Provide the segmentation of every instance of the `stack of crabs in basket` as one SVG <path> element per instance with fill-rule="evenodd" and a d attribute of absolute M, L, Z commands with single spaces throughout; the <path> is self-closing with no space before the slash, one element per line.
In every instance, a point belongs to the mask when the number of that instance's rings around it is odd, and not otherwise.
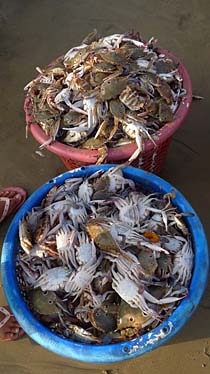
<path fill-rule="evenodd" d="M 97 33 L 93 32 L 83 40 L 81 45 L 71 48 L 68 52 L 46 68 L 37 68 L 39 75 L 25 86 L 27 94 L 27 113 L 31 115 L 32 121 L 38 123 L 48 137 L 47 141 L 42 144 L 41 148 L 56 140 L 60 142 L 74 147 L 86 149 L 97 149 L 99 152 L 98 165 L 106 159 L 108 148 L 137 142 L 137 148 L 131 156 L 128 162 L 133 162 L 143 150 L 145 140 L 150 139 L 154 144 L 157 139 L 157 131 L 165 124 L 172 121 L 182 98 L 187 93 L 183 86 L 183 79 L 175 62 L 156 48 L 154 37 L 146 43 L 137 36 L 126 34 L 117 34 L 101 38 Z"/>
<path fill-rule="evenodd" d="M 101 169 L 91 175 L 66 179 L 63 184 L 54 186 L 43 199 L 41 203 L 26 214 L 20 222 L 19 229 L 20 246 L 16 263 L 16 268 L 19 286 L 26 303 L 36 317 L 51 330 L 64 338 L 90 344 L 108 344 L 132 339 L 149 331 L 166 319 L 175 309 L 181 300 L 187 296 L 193 265 L 193 253 L 191 237 L 183 218 L 187 213 L 180 212 L 172 203 L 174 197 L 173 192 L 163 195 L 146 191 L 138 184 L 123 175 L 123 166 L 118 165 L 105 171 Z"/>

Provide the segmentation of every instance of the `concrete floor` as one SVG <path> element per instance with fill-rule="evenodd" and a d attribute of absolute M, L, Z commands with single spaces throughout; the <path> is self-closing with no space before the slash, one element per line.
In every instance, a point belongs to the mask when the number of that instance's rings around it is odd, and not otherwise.
<path fill-rule="evenodd" d="M 193 101 L 189 115 L 175 135 L 170 148 L 165 166 L 160 175 L 181 191 L 198 213 L 208 236 L 210 232 L 209 219 L 210 204 L 209 151 L 210 146 L 209 125 L 210 120 L 208 98 L 210 94 L 209 66 L 210 32 L 209 24 L 210 4 L 208 0 L 155 0 L 105 0 L 79 0 L 75 1 L 55 0 L 30 1 L 26 0 L 1 0 L 0 5 L 0 76 L 1 83 L 0 118 L 1 129 L 0 136 L 0 149 L 1 171 L 0 188 L 11 185 L 19 185 L 25 187 L 30 194 L 49 179 L 65 171 L 65 167 L 58 157 L 46 151 L 43 159 L 35 154 L 39 144 L 30 136 L 26 141 L 23 107 L 24 94 L 23 87 L 36 75 L 35 66 L 46 66 L 50 61 L 64 53 L 73 46 L 78 45 L 84 36 L 95 28 L 103 35 L 127 31 L 133 29 L 140 32 L 147 41 L 152 36 L 158 37 L 159 46 L 170 50 L 181 59 L 187 68 L 192 80 L 194 94 L 205 97 L 200 101 Z M 82 373 L 84 369 L 88 373 L 99 373 L 103 370 L 113 370 L 113 374 L 118 373 L 123 374 L 128 372 L 134 374 L 141 372 L 153 374 L 167 373 L 174 374 L 197 373 L 210 373 L 210 358 L 203 352 L 206 348 L 210 354 L 210 287 L 207 288 L 199 307 L 189 322 L 170 343 L 140 358 L 111 366 L 105 365 L 101 366 L 80 364 L 58 356 L 48 351 L 26 337 L 20 341 L 9 343 L 0 343 L 0 362 L 1 372 L 21 374 L 26 373 L 34 374 L 43 373 Z M 10 218 L 0 226 L 0 238 L 2 243 L 10 221 Z M 0 305 L 4 302 L 3 290 L 1 290 Z"/>

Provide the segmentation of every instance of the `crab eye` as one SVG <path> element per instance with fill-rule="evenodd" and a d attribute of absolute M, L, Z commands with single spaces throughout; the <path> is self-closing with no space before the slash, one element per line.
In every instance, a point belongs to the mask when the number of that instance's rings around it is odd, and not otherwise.
<path fill-rule="evenodd" d="M 50 298 L 48 301 L 49 304 L 53 304 L 53 302 Z"/>
<path fill-rule="evenodd" d="M 48 293 L 48 291 L 43 291 L 43 295 L 47 295 Z"/>

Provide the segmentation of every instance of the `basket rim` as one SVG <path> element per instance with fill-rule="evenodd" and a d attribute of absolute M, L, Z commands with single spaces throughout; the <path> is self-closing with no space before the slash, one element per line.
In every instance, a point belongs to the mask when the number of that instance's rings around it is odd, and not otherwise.
<path fill-rule="evenodd" d="M 178 64 L 178 69 L 183 79 L 183 88 L 186 89 L 186 95 L 184 95 L 175 113 L 174 119 L 171 123 L 166 123 L 161 129 L 156 132 L 156 147 L 151 140 L 147 139 L 144 143 L 144 147 L 143 154 L 156 148 L 173 135 L 175 131 L 179 128 L 187 115 L 192 101 L 192 86 L 190 77 L 187 70 L 181 61 L 176 56 L 166 49 L 158 48 L 158 52 L 171 58 L 174 62 Z M 61 157 L 65 158 L 92 164 L 96 163 L 99 156 L 98 150 L 91 150 L 79 148 L 64 144 L 55 140 L 54 142 L 46 146 L 47 149 Z M 49 140 L 49 136 L 47 136 L 38 123 L 34 122 L 33 117 L 30 112 L 31 102 L 29 95 L 26 94 L 24 105 L 25 116 L 26 122 L 34 138 L 41 144 Z M 127 159 L 134 153 L 137 148 L 135 141 L 134 143 L 113 148 L 108 148 L 108 154 L 106 160 L 108 162 L 113 162 L 118 160 Z M 61 56 L 56 59 L 56 61 L 63 57 Z"/>
<path fill-rule="evenodd" d="M 193 216 L 186 217 L 186 222 L 191 233 L 194 245 L 194 268 L 191 281 L 189 288 L 189 295 L 183 299 L 173 313 L 162 323 L 154 329 L 144 335 L 126 342 L 96 346 L 74 342 L 60 337 L 41 324 L 31 313 L 24 302 L 17 283 L 17 277 L 14 266 L 15 258 L 18 248 L 18 228 L 19 222 L 26 213 L 34 206 L 40 204 L 42 199 L 55 184 L 60 185 L 68 178 L 83 177 L 88 176 L 101 169 L 106 171 L 115 164 L 101 165 L 87 166 L 66 172 L 50 180 L 37 189 L 25 202 L 15 216 L 8 229 L 3 245 L 1 261 L 3 287 L 10 307 L 18 321 L 29 336 L 39 344 L 48 349 L 62 356 L 87 363 L 109 363 L 118 362 L 140 356 L 159 347 L 164 344 L 170 339 L 182 328 L 192 315 L 196 309 L 205 290 L 207 284 L 209 269 L 209 262 L 208 245 L 203 227 L 198 216 L 189 203 L 181 193 L 169 183 L 155 175 L 130 166 L 123 169 L 124 177 L 133 179 L 136 183 L 140 183 L 145 188 L 149 191 L 158 192 L 162 194 L 175 191 L 176 196 L 172 203 L 182 211 L 194 213 Z"/>

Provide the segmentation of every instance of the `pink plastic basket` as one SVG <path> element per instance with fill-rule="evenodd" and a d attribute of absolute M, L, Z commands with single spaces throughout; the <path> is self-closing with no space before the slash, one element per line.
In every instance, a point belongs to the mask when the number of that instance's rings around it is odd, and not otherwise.
<path fill-rule="evenodd" d="M 178 69 L 183 79 L 183 88 L 186 89 L 186 95 L 182 97 L 180 104 L 175 114 L 174 121 L 166 124 L 156 133 L 158 140 L 155 141 L 156 145 L 153 144 L 150 140 L 146 140 L 144 144 L 144 150 L 132 164 L 134 166 L 154 173 L 159 174 L 166 158 L 168 150 L 172 137 L 175 132 L 183 122 L 189 110 L 192 99 L 192 89 L 190 77 L 185 67 L 172 53 L 167 50 L 159 49 L 159 53 L 162 53 L 166 55 L 178 64 Z M 68 170 L 87 165 L 96 164 L 100 153 L 96 150 L 87 150 L 66 145 L 60 142 L 55 141 L 46 147 L 48 150 L 58 155 L 65 165 Z M 127 161 L 137 148 L 135 142 L 130 144 L 108 149 L 108 154 L 106 160 L 107 163 L 115 163 L 119 164 Z M 31 101 L 29 96 L 26 96 L 24 106 L 26 121 L 32 134 L 37 141 L 41 144 L 47 141 L 49 138 L 38 124 L 34 122 L 33 116 L 30 112 L 31 106 Z"/>

